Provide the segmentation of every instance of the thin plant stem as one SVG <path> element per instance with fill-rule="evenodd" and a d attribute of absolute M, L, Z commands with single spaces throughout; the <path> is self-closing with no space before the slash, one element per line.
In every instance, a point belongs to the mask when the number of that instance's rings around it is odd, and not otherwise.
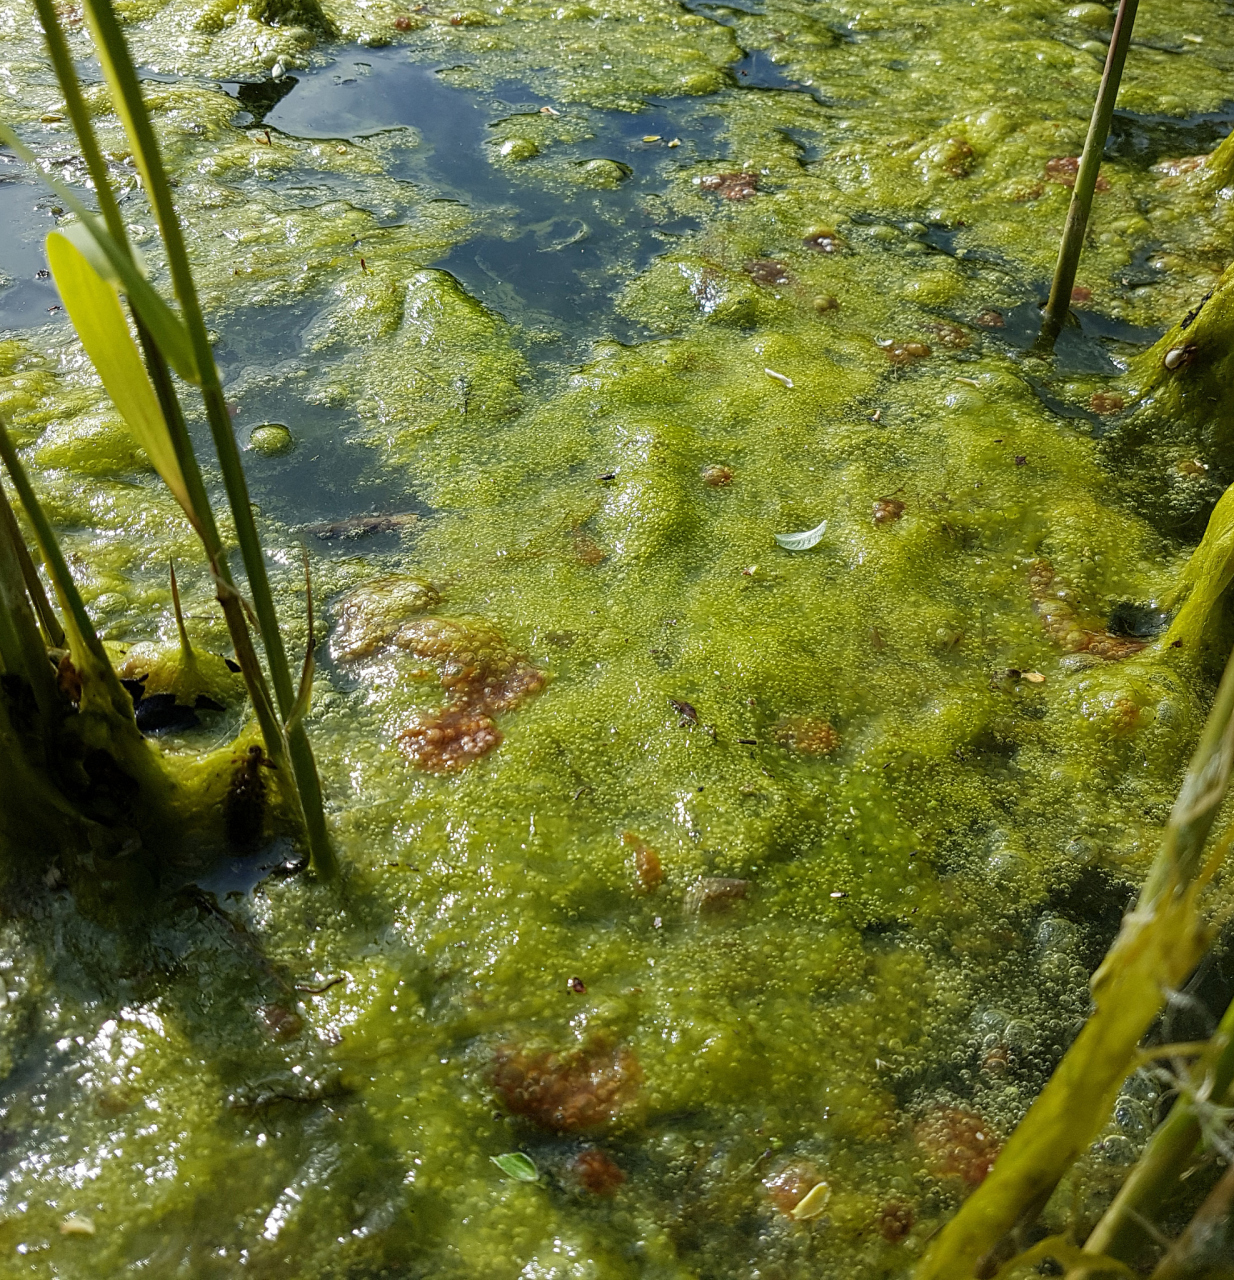
<path fill-rule="evenodd" d="M 13 543 L 27 591 L 33 604 L 48 647 L 63 648 L 65 641 L 64 631 L 51 605 L 10 505 L 0 490 L 0 523 Z"/>
<path fill-rule="evenodd" d="M 1234 1165 L 1231 1165 L 1212 1189 L 1184 1231 L 1152 1273 L 1151 1280 L 1187 1280 L 1200 1274 L 1197 1265 L 1214 1235 L 1222 1229 L 1224 1224 L 1234 1213 Z"/>
<path fill-rule="evenodd" d="M 169 561 L 169 574 L 173 608 L 181 650 L 182 660 L 186 663 L 191 663 L 194 657 L 191 643 L 187 631 L 184 619 L 177 579 L 174 566 L 174 561 Z"/>
<path fill-rule="evenodd" d="M 196 361 L 205 408 L 233 518 L 279 711 L 285 721 L 292 713 L 296 699 L 243 470 L 170 187 L 132 60 L 108 0 L 86 0 L 86 13 L 102 55 L 103 68 L 134 145 L 134 154 L 146 184 L 146 193 L 160 226 L 169 270 Z M 306 821 L 310 854 L 318 874 L 333 875 L 335 862 L 325 822 L 319 776 L 305 729 L 298 721 L 286 732 L 289 754 Z"/>
<path fill-rule="evenodd" d="M 1152 1136 L 1142 1156 L 1124 1182 L 1112 1203 L 1085 1242 L 1084 1253 L 1106 1255 L 1128 1262 L 1134 1261 L 1148 1234 L 1143 1223 L 1151 1221 L 1191 1161 L 1202 1134 L 1196 1099 L 1201 1096 L 1221 1104 L 1234 1082 L 1234 1004 L 1232 1000 L 1192 1075 L 1197 1086 L 1178 1099 Z"/>
<path fill-rule="evenodd" d="M 1098 176 L 1119 89 L 1139 0 L 1120 0 L 1103 74 L 1074 185 L 1048 301 L 1044 309 L 1040 345 L 1047 351 L 1051 350 L 1067 318 Z"/>

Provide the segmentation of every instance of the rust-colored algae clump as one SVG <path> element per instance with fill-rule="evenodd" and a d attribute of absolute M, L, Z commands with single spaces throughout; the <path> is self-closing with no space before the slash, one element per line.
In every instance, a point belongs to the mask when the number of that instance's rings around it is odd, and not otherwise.
<path fill-rule="evenodd" d="M 479 619 L 418 618 L 405 623 L 393 636 L 394 645 L 429 663 L 451 696 L 445 707 L 415 721 L 397 736 L 401 747 L 421 767 L 434 773 L 459 770 L 499 746 L 502 736 L 491 716 L 515 708 L 542 690 L 546 675 L 509 648 L 503 638 L 491 625 Z"/>
<path fill-rule="evenodd" d="M 819 718 L 801 715 L 783 716 L 772 730 L 773 739 L 780 745 L 800 755 L 828 755 L 836 750 L 840 742 L 839 735 L 830 723 Z"/>
<path fill-rule="evenodd" d="M 1039 559 L 1030 566 L 1029 585 L 1034 607 L 1048 635 L 1061 647 L 1070 652 L 1084 652 L 1108 661 L 1120 660 L 1142 650 L 1146 641 L 1113 635 L 1105 631 L 1083 626 L 1074 603 L 1067 599 L 1067 591 L 1055 584 L 1055 571 L 1048 561 Z"/>
<path fill-rule="evenodd" d="M 701 189 L 718 194 L 722 198 L 732 201 L 739 201 L 753 197 L 758 191 L 757 175 L 743 172 L 731 172 L 727 173 L 706 175 L 699 179 Z"/>
<path fill-rule="evenodd" d="M 558 1132 L 577 1132 L 603 1127 L 611 1123 L 634 1099 L 643 1076 L 637 1060 L 628 1049 L 601 1041 L 568 1053 L 503 1046 L 495 1052 L 492 1083 L 509 1113 L 527 1118 L 539 1127 Z"/>
<path fill-rule="evenodd" d="M 902 518 L 905 510 L 905 504 L 897 499 L 888 497 L 876 500 L 873 504 L 872 515 L 873 522 L 877 524 L 892 524 Z"/>
<path fill-rule="evenodd" d="M 1002 1143 L 981 1117 L 975 1113 L 952 1107 L 944 1107 L 933 1112 L 914 1127 L 914 1136 L 923 1153 L 928 1169 L 937 1177 L 957 1177 L 970 1188 L 979 1185 L 991 1171 Z"/>
<path fill-rule="evenodd" d="M 345 595 L 334 610 L 339 621 L 330 646 L 335 661 L 350 661 L 393 648 L 411 655 L 420 662 L 410 673 L 411 678 L 436 678 L 448 697 L 444 706 L 418 716 L 399 731 L 397 739 L 403 752 L 427 772 L 455 772 L 494 750 L 503 740 L 492 716 L 516 708 L 543 689 L 547 676 L 510 647 L 494 626 L 481 618 L 425 616 L 438 602 L 437 592 L 429 585 L 407 576 L 389 576 L 366 583 Z"/>
<path fill-rule="evenodd" d="M 656 852 L 634 833 L 627 831 L 622 836 L 622 843 L 633 850 L 633 868 L 638 885 L 643 891 L 651 892 L 660 886 L 664 878 L 661 860 Z"/>
<path fill-rule="evenodd" d="M 626 1179 L 624 1171 L 608 1156 L 598 1148 L 588 1146 L 569 1161 L 568 1169 L 582 1190 L 598 1196 L 611 1196 Z"/>

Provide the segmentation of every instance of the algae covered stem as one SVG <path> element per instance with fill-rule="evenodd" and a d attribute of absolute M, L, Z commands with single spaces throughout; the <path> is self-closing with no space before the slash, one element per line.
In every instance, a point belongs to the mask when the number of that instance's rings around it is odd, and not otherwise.
<path fill-rule="evenodd" d="M 1094 194 L 1125 65 L 1139 0 L 1119 0 L 1117 15 L 1098 94 L 1075 181 L 1050 292 L 1043 314 L 1040 344 L 1047 351 L 1052 349 L 1068 315 Z"/>

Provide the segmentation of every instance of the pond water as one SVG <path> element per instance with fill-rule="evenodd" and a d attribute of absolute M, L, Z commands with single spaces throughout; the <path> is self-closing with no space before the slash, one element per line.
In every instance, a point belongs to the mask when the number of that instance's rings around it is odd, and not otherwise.
<path fill-rule="evenodd" d="M 176 191 L 294 655 L 307 645 L 300 546 L 308 545 L 318 614 L 312 733 L 345 879 L 336 891 L 295 870 L 286 843 L 160 850 L 160 887 L 134 910 L 110 909 L 52 864 L 0 910 L 0 1276 L 783 1280 L 907 1276 L 931 1234 L 981 1178 L 1089 1011 L 1088 978 L 1152 857 L 1227 639 L 1220 610 L 1169 633 L 1182 570 L 1230 473 L 1224 269 L 1232 240 L 1224 169 L 1164 162 L 1212 150 L 1228 130 L 1234 30 L 1221 7 L 1197 0 L 1141 16 L 1069 327 L 1051 360 L 1031 348 L 1104 51 L 1102 6 L 815 3 L 403 8 L 351 0 L 264 23 L 238 8 L 170 0 L 126 17 Z M 53 203 L 8 161 L 0 171 L 0 399 L 109 644 L 174 643 L 166 561 L 175 559 L 195 644 L 228 648 L 194 537 L 131 443 L 37 272 Z M 1145 1142 L 1162 1088 L 1137 1072 L 1108 1127 L 1044 1214 L 1049 1227 L 1083 1230 Z M 2 17 L 8 102 L 18 131 L 73 184 L 84 178 L 28 13 Z M 160 245 L 103 94 L 92 98 L 131 232 L 165 287 Z M 1202 353 L 1165 380 L 1158 340 L 1216 287 L 1187 337 Z M 223 739 L 243 713 L 158 739 L 182 763 Z M 1220 963 L 1206 971 L 1191 1010 L 1220 1009 L 1229 995 Z M 822 527 L 810 549 L 787 551 L 774 536 Z"/>

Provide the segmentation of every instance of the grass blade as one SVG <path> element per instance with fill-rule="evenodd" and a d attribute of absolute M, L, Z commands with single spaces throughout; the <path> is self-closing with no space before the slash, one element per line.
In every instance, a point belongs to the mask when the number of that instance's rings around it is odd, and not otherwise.
<path fill-rule="evenodd" d="M 103 279 L 79 249 L 65 236 L 55 231 L 46 237 L 47 260 L 68 315 L 111 399 L 156 470 L 194 524 L 196 516 L 160 405 L 113 287 Z"/>

